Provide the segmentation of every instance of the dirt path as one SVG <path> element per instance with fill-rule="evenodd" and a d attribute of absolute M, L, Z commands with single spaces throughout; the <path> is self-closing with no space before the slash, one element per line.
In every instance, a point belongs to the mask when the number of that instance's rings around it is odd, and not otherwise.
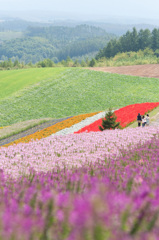
<path fill-rule="evenodd" d="M 14 135 L 10 137 L 0 140 L 0 146 L 2 146 L 6 144 L 10 143 L 16 140 L 29 135 L 34 133 L 43 129 L 51 126 L 57 123 L 70 118 L 72 117 L 66 117 L 68 118 L 64 118 L 52 120 L 48 122 L 40 124 L 40 125 L 34 127 L 20 133 Z"/>
<path fill-rule="evenodd" d="M 150 125 L 153 126 L 159 126 L 159 111 L 156 115 L 150 118 Z"/>
<path fill-rule="evenodd" d="M 159 64 L 149 64 L 145 65 L 139 65 L 129 66 L 111 67 L 98 67 L 88 68 L 91 70 L 107 72 L 114 73 L 129 75 L 145 77 L 158 78 L 159 78 Z"/>

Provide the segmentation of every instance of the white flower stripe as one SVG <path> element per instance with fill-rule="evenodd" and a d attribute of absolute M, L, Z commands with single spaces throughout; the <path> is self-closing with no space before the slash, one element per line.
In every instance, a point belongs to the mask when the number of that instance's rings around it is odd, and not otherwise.
<path fill-rule="evenodd" d="M 52 136 L 57 135 L 64 135 L 73 133 L 90 124 L 96 121 L 97 120 L 101 119 L 101 118 L 105 117 L 106 112 L 101 112 L 91 117 L 89 117 L 76 124 L 75 124 L 68 128 L 63 129 L 59 131 L 54 134 L 52 134 Z"/>

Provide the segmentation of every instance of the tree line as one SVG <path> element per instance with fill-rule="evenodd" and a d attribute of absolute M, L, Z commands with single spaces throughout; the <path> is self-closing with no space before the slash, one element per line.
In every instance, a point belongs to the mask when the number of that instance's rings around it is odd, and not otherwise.
<path fill-rule="evenodd" d="M 2 61 L 0 61 L 0 70 L 20 69 L 23 68 L 35 68 L 56 67 L 92 67 L 97 66 L 95 67 L 114 66 L 121 66 L 145 64 L 152 64 L 159 63 L 159 51 L 158 54 L 151 49 L 147 48 L 144 50 L 140 50 L 137 52 L 129 52 L 119 53 L 113 57 L 108 59 L 109 58 L 101 58 L 97 60 L 95 58 L 89 59 L 88 57 L 84 60 L 77 59 L 73 59 L 69 57 L 65 60 L 60 61 L 56 63 L 50 59 L 48 58 L 34 63 L 31 61 L 27 63 L 18 61 L 18 59 L 10 59 Z"/>
<path fill-rule="evenodd" d="M 152 32 L 148 29 L 143 30 L 142 28 L 138 33 L 137 31 L 135 27 L 134 27 L 132 31 L 128 31 L 118 39 L 111 39 L 104 48 L 99 51 L 96 56 L 96 59 L 99 59 L 103 57 L 110 58 L 115 56 L 116 54 L 124 52 L 128 52 L 132 51 L 136 52 L 140 50 L 143 50 L 147 48 L 152 49 L 158 56 L 159 50 L 159 29 L 155 28 L 152 31 Z"/>

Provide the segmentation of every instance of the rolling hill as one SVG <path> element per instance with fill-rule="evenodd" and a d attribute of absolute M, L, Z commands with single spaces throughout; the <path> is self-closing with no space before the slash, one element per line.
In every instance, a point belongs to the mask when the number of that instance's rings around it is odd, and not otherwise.
<path fill-rule="evenodd" d="M 0 91 L 0 126 L 9 125 L 18 122 L 33 119 L 37 119 L 49 117 L 54 118 L 58 118 L 92 112 L 105 110 L 111 107 L 116 109 L 133 103 L 152 102 L 157 102 L 159 98 L 158 88 L 155 87 L 159 85 L 159 79 L 151 78 L 146 78 L 114 74 L 102 72 L 91 71 L 86 69 L 74 68 L 47 68 L 43 69 L 32 69 L 8 71 L 0 72 L 0 89 L 4 89 Z"/>
<path fill-rule="evenodd" d="M 93 57 L 99 50 L 99 49 L 104 47 L 110 39 L 114 38 L 116 35 L 108 33 L 104 30 L 98 27 L 91 26 L 84 24 L 73 27 L 55 26 L 41 26 L 32 25 L 26 29 L 25 28 L 19 32 L 20 28 L 15 34 L 11 26 L 11 31 L 2 31 L 2 22 L 0 25 L 0 52 L 1 60 L 4 60 L 6 58 L 11 58 L 14 62 L 15 58 L 26 63 L 30 62 L 35 63 L 44 59 L 49 58 L 56 62 L 60 61 L 67 58 L 69 56 L 72 58 L 91 54 Z"/>

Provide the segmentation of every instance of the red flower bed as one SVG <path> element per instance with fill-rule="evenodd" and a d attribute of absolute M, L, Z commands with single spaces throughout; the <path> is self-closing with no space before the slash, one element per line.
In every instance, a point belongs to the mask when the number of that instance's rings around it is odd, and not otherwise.
<path fill-rule="evenodd" d="M 145 103 L 129 105 L 125 107 L 121 108 L 120 109 L 115 111 L 116 117 L 117 115 L 117 120 L 115 121 L 120 122 L 120 127 L 125 127 L 129 124 L 137 119 L 137 116 L 139 112 L 142 116 L 143 115 L 147 112 L 151 110 L 152 110 L 158 106 L 159 106 L 159 102 L 155 102 L 157 103 Z M 92 131 L 97 132 L 95 131 L 100 131 L 98 126 L 101 126 L 102 122 L 102 119 L 99 119 L 93 123 L 89 125 L 88 125 L 76 132 L 74 133 L 79 133 L 87 131 L 88 132 Z"/>

